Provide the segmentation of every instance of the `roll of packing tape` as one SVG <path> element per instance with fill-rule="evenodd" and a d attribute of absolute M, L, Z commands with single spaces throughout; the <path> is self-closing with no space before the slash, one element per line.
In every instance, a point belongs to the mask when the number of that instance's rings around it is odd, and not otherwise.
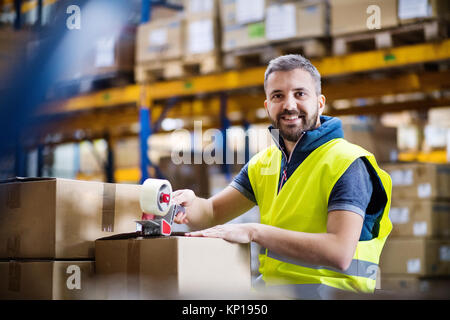
<path fill-rule="evenodd" d="M 147 214 L 152 214 L 160 216 L 166 215 L 169 212 L 172 189 L 169 181 L 160 179 L 148 179 L 144 181 L 141 189 L 140 198 L 140 205 L 143 212 Z"/>

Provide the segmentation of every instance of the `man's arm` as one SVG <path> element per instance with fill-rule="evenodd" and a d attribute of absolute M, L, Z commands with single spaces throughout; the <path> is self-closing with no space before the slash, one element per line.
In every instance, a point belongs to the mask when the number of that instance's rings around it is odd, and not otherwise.
<path fill-rule="evenodd" d="M 184 206 L 186 211 L 185 214 L 179 215 L 173 220 L 178 223 L 186 223 L 190 229 L 197 230 L 214 226 L 218 224 L 222 224 L 250 210 L 254 205 L 256 204 L 244 196 L 234 188 L 229 186 L 214 196 L 208 199 L 197 197 L 192 190 L 178 190 L 173 193 L 173 202 Z"/>
<path fill-rule="evenodd" d="M 351 262 L 359 239 L 363 221 L 362 217 L 352 212 L 346 211 L 333 211 L 329 213 L 326 233 L 307 233 L 287 230 L 267 225 L 254 223 L 242 224 L 221 225 L 205 230 L 189 233 L 188 236 L 201 236 L 222 238 L 229 241 L 245 243 L 253 241 L 273 252 L 284 256 L 296 259 L 304 263 L 309 264 L 328 266 L 341 270 L 347 269 Z"/>

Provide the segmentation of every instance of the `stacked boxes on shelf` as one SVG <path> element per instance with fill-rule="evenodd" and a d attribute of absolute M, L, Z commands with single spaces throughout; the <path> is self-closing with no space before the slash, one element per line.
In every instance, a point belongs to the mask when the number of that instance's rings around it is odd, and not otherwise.
<path fill-rule="evenodd" d="M 403 0 L 377 0 L 373 1 L 359 0 L 330 0 L 331 10 L 331 20 L 330 31 L 333 38 L 333 54 L 338 55 L 358 51 L 382 49 L 402 45 L 407 45 L 415 42 L 432 41 L 445 37 L 449 16 L 448 1 L 442 0 L 421 0 L 417 1 Z"/>
<path fill-rule="evenodd" d="M 398 26 L 397 11 L 397 0 L 378 0 L 374 1 L 366 0 L 330 0 L 331 11 L 330 24 L 330 33 L 334 36 L 359 32 L 365 32 L 370 31 L 368 24 L 370 13 L 375 13 L 378 9 L 380 12 L 380 28 L 386 28 Z"/>
<path fill-rule="evenodd" d="M 322 39 L 328 35 L 328 24 L 329 12 L 327 2 L 320 0 L 298 1 L 268 0 L 268 6 L 266 10 L 266 37 L 270 44 L 279 47 L 277 54 L 296 53 L 302 53 L 308 57 L 313 57 L 324 56 L 327 50 L 324 42 L 318 39 Z"/>
<path fill-rule="evenodd" d="M 387 241 L 380 260 L 381 278 L 381 289 L 402 292 L 412 292 L 438 295 L 445 294 L 448 299 L 448 292 L 441 290 L 450 284 L 450 166 L 424 163 L 410 163 L 385 165 L 382 167 L 390 174 L 393 184 L 392 199 L 390 218 L 393 224 L 393 229 Z"/>
<path fill-rule="evenodd" d="M 136 64 L 135 71 L 135 78 L 137 82 L 142 82 L 154 80 L 160 77 L 167 78 L 178 77 L 182 75 L 182 65 L 180 64 L 183 53 L 183 18 L 181 14 L 174 14 L 171 16 L 166 16 L 163 18 L 156 18 L 145 24 L 139 25 L 137 33 Z"/>
<path fill-rule="evenodd" d="M 401 24 L 408 24 L 414 22 L 425 20 L 442 19 L 447 19 L 450 17 L 449 6 L 449 2 L 445 0 L 422 0 L 418 1 L 402 0 L 398 0 L 398 17 Z"/>
<path fill-rule="evenodd" d="M 222 49 L 225 53 L 234 50 L 257 46 L 261 46 L 267 44 L 265 33 L 265 14 L 266 0 L 221 0 L 220 5 L 222 29 Z"/>
<path fill-rule="evenodd" d="M 124 185 L 50 178 L 36 179 L 28 178 L 0 182 L 0 299 L 96 299 L 97 288 L 94 276 L 94 242 L 97 238 L 135 230 L 135 220 L 140 219 L 139 195 L 140 185 Z"/>
<path fill-rule="evenodd" d="M 219 10 L 219 0 L 184 0 L 185 22 L 184 53 L 183 57 L 184 69 L 187 74 L 206 74 L 221 71 L 220 31 Z"/>

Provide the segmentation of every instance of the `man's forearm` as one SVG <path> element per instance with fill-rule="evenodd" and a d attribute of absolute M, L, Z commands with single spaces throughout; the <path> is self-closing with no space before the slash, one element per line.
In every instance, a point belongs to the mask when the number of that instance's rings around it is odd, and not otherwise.
<path fill-rule="evenodd" d="M 261 224 L 252 224 L 253 229 L 251 233 L 252 241 L 271 251 L 280 255 L 296 259 L 304 263 L 309 264 L 329 266 L 334 268 L 343 270 L 346 269 L 353 256 L 353 252 L 334 234 L 328 233 L 308 233 L 292 231 Z"/>

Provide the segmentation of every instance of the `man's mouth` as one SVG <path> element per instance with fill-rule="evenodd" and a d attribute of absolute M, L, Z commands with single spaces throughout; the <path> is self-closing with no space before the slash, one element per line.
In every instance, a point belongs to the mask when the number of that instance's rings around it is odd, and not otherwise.
<path fill-rule="evenodd" d="M 288 124 L 294 124 L 298 122 L 299 120 L 304 118 L 304 116 L 298 115 L 284 115 L 280 117 L 281 118 L 279 119 Z"/>

